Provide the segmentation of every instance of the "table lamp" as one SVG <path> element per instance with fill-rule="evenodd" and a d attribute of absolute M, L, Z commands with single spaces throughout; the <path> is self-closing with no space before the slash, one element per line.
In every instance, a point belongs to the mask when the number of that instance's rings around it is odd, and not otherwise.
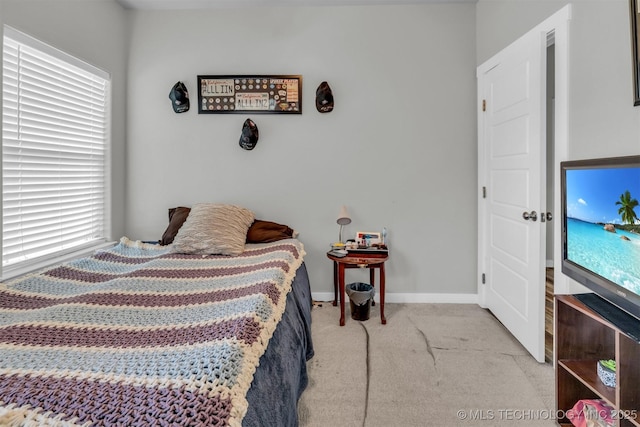
<path fill-rule="evenodd" d="M 337 219 L 337 223 L 340 225 L 339 238 L 339 242 L 343 242 L 342 233 L 344 224 L 345 225 L 347 225 L 351 223 L 351 219 L 347 211 L 346 206 L 343 205 L 340 210 L 340 212 Z"/>

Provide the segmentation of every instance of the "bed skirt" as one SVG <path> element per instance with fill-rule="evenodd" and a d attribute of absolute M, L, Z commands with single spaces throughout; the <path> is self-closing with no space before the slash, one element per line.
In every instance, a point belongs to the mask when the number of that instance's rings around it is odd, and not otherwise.
<path fill-rule="evenodd" d="M 292 291 L 288 294 L 285 312 L 271 339 L 266 351 L 262 357 L 247 397 L 249 404 L 248 411 L 243 421 L 244 427 L 298 427 L 297 410 L 297 402 L 308 383 L 306 362 L 313 357 L 314 352 L 311 334 L 311 314 L 312 300 L 308 275 L 304 262 L 298 269 L 292 285 Z"/>

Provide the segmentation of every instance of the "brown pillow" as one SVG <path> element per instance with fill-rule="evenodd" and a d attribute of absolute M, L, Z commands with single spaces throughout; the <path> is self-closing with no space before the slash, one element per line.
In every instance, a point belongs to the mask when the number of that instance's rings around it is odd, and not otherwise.
<path fill-rule="evenodd" d="M 266 243 L 294 237 L 295 231 L 286 225 L 280 224 L 274 222 L 259 220 L 255 220 L 248 230 L 246 241 L 248 243 Z"/>
<path fill-rule="evenodd" d="M 177 207 L 175 208 L 170 208 L 168 212 L 169 212 L 169 224 L 167 228 L 163 234 L 160 243 L 162 245 L 167 245 L 172 243 L 178 231 L 181 227 L 185 221 L 190 212 L 190 208 L 186 207 Z"/>

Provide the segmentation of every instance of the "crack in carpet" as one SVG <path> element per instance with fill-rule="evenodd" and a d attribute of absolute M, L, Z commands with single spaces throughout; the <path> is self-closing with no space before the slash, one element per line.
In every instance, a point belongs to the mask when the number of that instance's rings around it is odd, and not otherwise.
<path fill-rule="evenodd" d="M 428 353 L 431 357 L 433 362 L 434 369 L 437 373 L 437 363 L 436 358 L 429 340 L 425 332 L 417 326 L 411 317 L 409 317 L 409 321 L 413 324 L 414 328 L 419 332 L 423 339 L 426 345 L 426 348 Z M 436 386 L 440 385 L 439 384 L 439 380 L 436 381 Z"/>
<path fill-rule="evenodd" d="M 370 339 L 368 331 L 366 327 L 363 323 L 359 323 L 365 332 L 366 338 L 366 383 L 365 402 L 363 422 L 362 425 L 364 427 L 366 423 L 369 403 L 370 379 L 371 374 L 370 363 Z"/>

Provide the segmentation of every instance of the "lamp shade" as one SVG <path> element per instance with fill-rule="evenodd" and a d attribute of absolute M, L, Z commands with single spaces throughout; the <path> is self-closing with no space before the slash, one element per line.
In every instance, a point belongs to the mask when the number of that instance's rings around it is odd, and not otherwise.
<path fill-rule="evenodd" d="M 347 207 L 343 205 L 340 210 L 340 212 L 337 219 L 337 223 L 340 225 L 346 225 L 351 223 L 351 219 L 347 211 Z"/>

